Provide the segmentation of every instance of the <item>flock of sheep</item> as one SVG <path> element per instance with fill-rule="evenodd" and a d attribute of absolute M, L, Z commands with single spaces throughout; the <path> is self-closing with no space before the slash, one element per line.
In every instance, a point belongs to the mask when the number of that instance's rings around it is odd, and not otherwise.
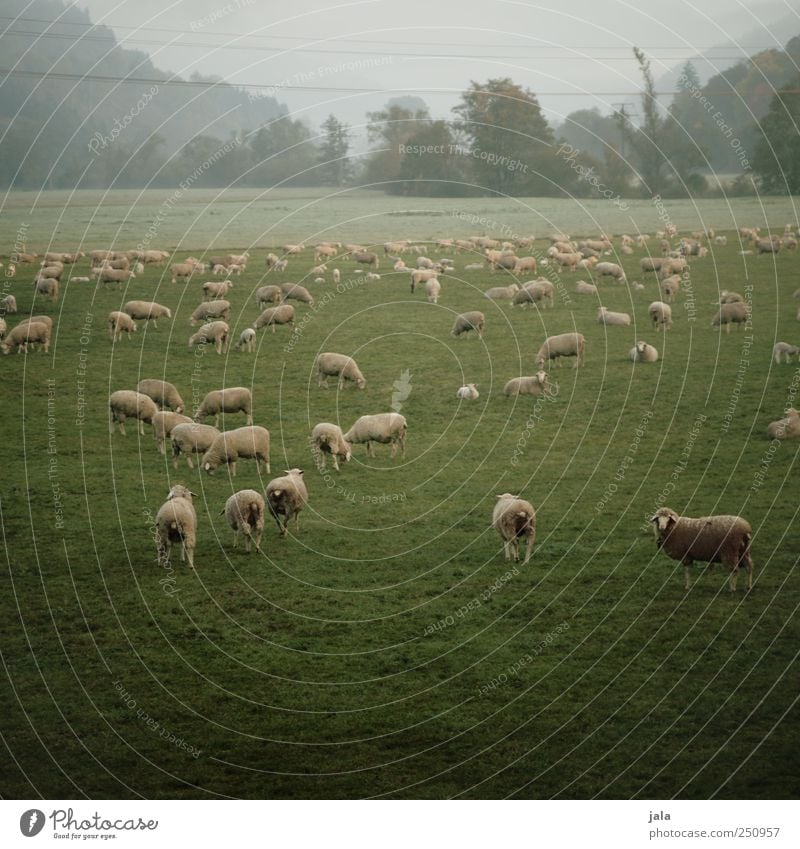
<path fill-rule="evenodd" d="M 517 255 L 533 247 L 533 236 L 506 242 L 482 236 L 465 239 L 440 239 L 425 248 L 404 240 L 384 243 L 383 256 L 360 245 L 324 242 L 314 246 L 314 266 L 305 276 L 319 283 L 341 280 L 341 268 L 328 269 L 328 263 L 354 262 L 366 280 L 379 280 L 380 259 L 390 262 L 393 274 L 407 275 L 412 293 L 422 286 L 429 302 L 437 304 L 442 292 L 442 279 L 455 273 L 454 261 L 441 256 L 444 252 L 471 255 L 465 270 L 510 271 L 515 277 L 547 269 L 586 273 L 594 282 L 576 281 L 574 292 L 598 297 L 598 282 L 607 277 L 636 291 L 646 288 L 640 282 L 629 283 L 621 264 L 601 259 L 615 250 L 627 256 L 637 244 L 648 253 L 640 261 L 641 274 L 656 274 L 662 298 L 649 304 L 647 314 L 654 331 L 670 331 L 673 321 L 671 304 L 689 281 L 689 257 L 701 258 L 709 252 L 705 243 L 725 244 L 726 237 L 699 231 L 681 239 L 672 228 L 657 234 L 660 257 L 648 251 L 649 236 L 621 236 L 617 248 L 606 235 L 578 242 L 557 234 L 543 255 Z M 151 424 L 157 448 L 164 455 L 169 444 L 175 469 L 182 454 L 192 469 L 194 455 L 209 475 L 224 465 L 234 477 L 238 459 L 255 459 L 258 470 L 270 473 L 270 434 L 266 428 L 253 424 L 253 397 L 247 387 L 229 387 L 208 392 L 190 419 L 177 387 L 164 380 L 144 379 L 134 389 L 115 390 L 109 398 L 110 427 L 124 435 L 126 419 L 136 420 L 140 435 Z M 752 586 L 751 527 L 741 516 L 683 517 L 663 507 L 652 518 L 658 547 L 686 567 L 686 588 L 692 561 L 721 562 L 730 569 L 730 589 L 735 590 L 739 567 L 748 571 L 748 588 Z M 230 303 L 226 298 L 237 277 L 247 270 L 249 252 L 199 259 L 192 257 L 168 266 L 171 282 L 189 281 L 207 271 L 220 278 L 199 286 L 203 299 L 190 316 L 191 325 L 204 324 L 188 338 L 188 346 L 210 346 L 220 355 L 230 346 Z M 294 468 L 269 481 L 263 495 L 249 488 L 233 493 L 222 511 L 234 533 L 234 543 L 244 534 L 246 551 L 259 550 L 267 513 L 273 517 L 283 537 L 293 516 L 299 530 L 299 516 L 309 498 L 301 469 Z M 346 433 L 330 422 L 319 422 L 311 431 L 310 440 L 317 464 L 324 469 L 327 454 L 337 470 L 352 458 L 352 445 L 365 444 L 368 456 L 374 456 L 374 444 L 391 444 L 391 456 L 405 455 L 406 418 L 395 411 L 361 416 Z M 313 295 L 300 283 L 260 285 L 253 293 L 260 314 L 240 334 L 235 347 L 244 352 L 254 353 L 258 330 L 294 324 L 297 304 L 314 305 Z M 173 545 L 180 545 L 181 557 L 193 568 L 197 520 L 190 489 L 173 485 L 156 518 L 159 557 L 168 560 Z M 571 331 L 546 337 L 534 357 L 537 373 L 509 379 L 503 394 L 545 396 L 551 391 L 547 368 L 570 357 L 576 368 L 584 364 L 586 340 L 581 332 Z M 491 523 L 503 541 L 505 558 L 518 561 L 520 541 L 526 545 L 524 563 L 529 561 L 535 540 L 536 512 L 531 503 L 507 492 L 497 497 Z M 148 265 L 162 266 L 169 258 L 167 251 L 122 251 L 92 250 L 90 277 L 69 276 L 70 282 L 88 282 L 94 276 L 98 286 L 127 284 Z M 4 317 L 18 311 L 12 294 L 0 300 L 0 336 L 2 353 L 49 350 L 53 319 L 45 315 L 30 315 L 9 331 Z M 171 309 L 156 302 L 131 300 L 107 316 L 110 343 L 137 332 L 137 323 L 172 319 Z M 487 299 L 521 307 L 545 308 L 554 306 L 555 286 L 546 276 L 526 282 L 493 287 L 484 293 Z M 325 388 L 333 377 L 341 391 L 348 384 L 364 390 L 367 381 L 354 359 L 346 354 L 326 352 L 316 356 L 317 385 Z M 58 301 L 61 277 L 84 253 L 46 253 L 33 282 L 37 297 Z M 741 294 L 722 291 L 711 326 L 743 326 L 750 321 L 750 308 Z M 757 229 L 740 229 L 740 237 L 751 242 L 753 252 L 773 254 L 798 247 L 790 227 L 781 237 L 762 237 Z M 484 333 L 487 319 L 481 310 L 457 314 L 451 329 L 452 337 Z M 800 438 L 800 414 L 793 408 L 767 428 L 769 439 Z M 282 273 L 305 249 L 305 245 L 284 245 L 282 257 L 270 252 L 265 260 L 267 273 Z M 638 340 L 627 354 L 634 363 L 655 363 L 659 350 L 647 341 Z M 598 307 L 597 322 L 608 327 L 630 327 L 631 315 Z M 800 347 L 779 341 L 772 351 L 777 364 L 800 355 Z M 246 426 L 220 432 L 219 415 L 245 414 Z M 457 398 L 468 403 L 480 397 L 475 382 L 458 387 Z M 16 263 L 37 264 L 37 254 L 16 254 Z M 5 275 L 14 276 L 17 267 L 9 266 Z"/>

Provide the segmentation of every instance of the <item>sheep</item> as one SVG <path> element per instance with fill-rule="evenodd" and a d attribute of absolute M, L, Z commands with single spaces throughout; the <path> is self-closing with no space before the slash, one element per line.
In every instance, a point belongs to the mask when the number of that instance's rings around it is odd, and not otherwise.
<path fill-rule="evenodd" d="M 60 281 L 63 271 L 63 265 L 59 264 L 55 266 L 45 266 L 40 269 L 37 276 L 37 280 L 52 279 Z"/>
<path fill-rule="evenodd" d="M 630 315 L 626 313 L 609 311 L 606 307 L 602 306 L 597 309 L 597 323 L 608 326 L 628 326 L 632 323 Z"/>
<path fill-rule="evenodd" d="M 219 422 L 220 413 L 235 413 L 240 412 L 245 413 L 247 424 L 252 426 L 252 393 L 245 387 L 231 387 L 223 389 L 214 390 L 206 394 L 195 414 L 194 421 L 201 423 L 208 416 L 215 416 L 215 427 Z"/>
<path fill-rule="evenodd" d="M 35 280 L 35 289 L 36 293 L 48 296 L 53 302 L 57 302 L 59 297 L 60 285 L 58 279 L 40 279 Z"/>
<path fill-rule="evenodd" d="M 720 305 L 728 303 L 744 302 L 744 298 L 738 293 L 724 290 L 721 291 L 718 303 Z"/>
<path fill-rule="evenodd" d="M 194 263 L 185 262 L 183 263 L 177 263 L 170 266 L 171 280 L 173 284 L 177 282 L 178 278 L 188 281 L 198 270 Z"/>
<path fill-rule="evenodd" d="M 379 267 L 379 257 L 377 253 L 358 250 L 351 253 L 352 259 L 359 264 L 364 264 L 377 270 Z"/>
<path fill-rule="evenodd" d="M 291 299 L 299 301 L 313 307 L 314 305 L 314 299 L 310 292 L 304 287 L 298 284 L 286 283 L 281 286 L 282 295 L 284 301 Z"/>
<path fill-rule="evenodd" d="M 776 237 L 770 237 L 762 239 L 758 239 L 755 244 L 759 256 L 764 253 L 768 253 L 777 254 L 781 248 L 781 241 Z"/>
<path fill-rule="evenodd" d="M 537 396 L 542 396 L 550 393 L 549 380 L 547 373 L 543 371 L 538 371 L 536 375 L 513 378 L 506 383 L 503 391 L 505 396 L 510 397 L 526 394 Z"/>
<path fill-rule="evenodd" d="M 0 341 L 4 339 L 6 335 L 7 331 L 7 324 L 5 320 L 0 316 Z"/>
<path fill-rule="evenodd" d="M 626 276 L 624 271 L 621 266 L 615 263 L 607 262 L 601 262 L 594 266 L 594 271 L 597 273 L 598 277 L 609 276 L 618 282 L 622 283 L 626 282 Z"/>
<path fill-rule="evenodd" d="M 305 249 L 305 245 L 301 243 L 302 244 L 287 244 L 282 247 L 283 253 L 286 255 L 299 255 Z"/>
<path fill-rule="evenodd" d="M 182 413 L 185 407 L 183 399 L 175 386 L 167 381 L 159 379 L 142 379 L 136 387 L 136 391 L 150 397 L 157 405 L 160 410 L 171 410 L 177 413 Z"/>
<path fill-rule="evenodd" d="M 658 273 L 661 280 L 665 279 L 675 274 L 682 274 L 689 271 L 689 265 L 687 260 L 682 257 L 668 257 L 664 259 Z"/>
<path fill-rule="evenodd" d="M 472 383 L 461 386 L 457 391 L 457 398 L 461 400 L 477 400 L 479 393 L 477 389 L 477 384 Z"/>
<path fill-rule="evenodd" d="M 782 362 L 781 358 L 785 356 L 785 362 L 789 363 L 792 355 L 800 356 L 800 347 L 784 342 L 777 342 L 773 347 L 773 356 L 774 360 L 778 365 Z"/>
<path fill-rule="evenodd" d="M 127 271 L 130 267 L 130 261 L 127 256 L 116 259 L 105 260 L 102 267 L 113 270 L 118 270 Z"/>
<path fill-rule="evenodd" d="M 249 425 L 224 432 L 218 435 L 202 457 L 201 466 L 208 474 L 212 474 L 222 464 L 230 466 L 232 476 L 236 476 L 236 463 L 239 458 L 256 459 L 258 472 L 262 472 L 262 462 L 265 466 L 266 472 L 270 474 L 270 433 L 265 427 Z"/>
<path fill-rule="evenodd" d="M 484 263 L 476 262 L 465 265 L 464 270 L 467 271 L 483 270 L 485 266 Z"/>
<path fill-rule="evenodd" d="M 537 262 L 535 258 L 531 256 L 527 256 L 518 258 L 512 272 L 516 277 L 524 273 L 536 273 L 537 269 Z"/>
<path fill-rule="evenodd" d="M 672 311 L 669 305 L 661 301 L 653 301 L 648 308 L 648 314 L 655 330 L 659 330 L 663 328 L 665 331 L 671 329 L 672 325 Z"/>
<path fill-rule="evenodd" d="M 321 278 L 321 282 L 324 282 L 324 276 L 327 271 L 327 266 L 324 264 L 315 266 L 310 270 L 309 275 L 313 275 L 317 278 Z"/>
<path fill-rule="evenodd" d="M 793 438 L 800 437 L 800 414 L 795 408 L 790 408 L 786 410 L 784 418 L 770 423 L 767 429 L 767 437 L 771 440 Z"/>
<path fill-rule="evenodd" d="M 366 386 L 366 381 L 354 359 L 343 354 L 328 352 L 318 355 L 316 362 L 318 382 L 319 387 L 328 387 L 327 377 L 332 376 L 338 376 L 338 390 L 343 390 L 346 380 L 354 383 L 358 388 L 363 390 Z"/>
<path fill-rule="evenodd" d="M 244 351 L 250 353 L 255 352 L 256 346 L 256 331 L 252 328 L 247 328 L 242 331 L 239 337 L 239 340 L 236 346 L 237 350 Z"/>
<path fill-rule="evenodd" d="M 0 309 L 7 314 L 16 314 L 18 310 L 15 296 L 11 294 L 8 294 L 0 299 Z"/>
<path fill-rule="evenodd" d="M 160 454 L 165 454 L 165 447 L 166 439 L 170 437 L 173 429 L 180 424 L 191 424 L 192 420 L 188 417 L 179 413 L 160 410 L 154 415 L 152 420 L 154 441 L 155 441 Z"/>
<path fill-rule="evenodd" d="M 260 543 L 265 524 L 265 502 L 263 496 L 255 490 L 245 489 L 234 493 L 227 500 L 223 512 L 234 533 L 233 548 L 237 547 L 239 533 L 243 534 L 245 541 L 245 553 L 251 553 L 251 543 L 255 542 L 255 550 L 260 552 Z"/>
<path fill-rule="evenodd" d="M 750 311 L 747 304 L 742 302 L 734 302 L 721 305 L 717 314 L 712 318 L 711 327 L 717 327 L 724 324 L 726 327 L 726 332 L 730 333 L 731 324 L 739 325 L 748 323 L 750 316 Z"/>
<path fill-rule="evenodd" d="M 279 303 L 283 296 L 281 287 L 274 285 L 266 285 L 257 289 L 255 295 L 258 306 L 261 310 L 266 303 Z"/>
<path fill-rule="evenodd" d="M 663 264 L 667 261 L 665 257 L 651 257 L 643 257 L 640 261 L 640 269 L 642 273 L 656 273 L 660 271 Z"/>
<path fill-rule="evenodd" d="M 317 263 L 322 259 L 327 260 L 333 259 L 337 253 L 337 248 L 331 245 L 326 245 L 320 244 L 315 247 L 314 262 Z"/>
<path fill-rule="evenodd" d="M 337 268 L 333 270 L 332 274 L 332 278 L 334 283 L 337 284 L 339 283 L 341 279 L 341 275 L 340 270 Z"/>
<path fill-rule="evenodd" d="M 657 548 L 663 550 L 671 559 L 680 561 L 684 564 L 685 590 L 690 589 L 689 568 L 694 561 L 711 563 L 722 562 L 731 571 L 729 582 L 731 592 L 735 592 L 739 568 L 746 568 L 748 573 L 748 590 L 752 588 L 753 563 L 749 551 L 752 532 L 750 524 L 740 516 L 720 515 L 695 518 L 682 517 L 669 507 L 661 507 L 650 520 L 654 525 Z"/>
<path fill-rule="evenodd" d="M 366 443 L 367 456 L 374 457 L 375 455 L 372 443 L 391 444 L 391 458 L 395 457 L 399 445 L 401 452 L 401 456 L 405 457 L 405 440 L 407 433 L 407 423 L 405 417 L 396 412 L 361 416 L 344 435 L 344 439 L 351 444 L 359 444 Z"/>
<path fill-rule="evenodd" d="M 97 285 L 111 283 L 116 283 L 118 289 L 122 289 L 122 284 L 134 279 L 136 275 L 134 271 L 122 269 L 115 269 L 104 265 L 97 269 L 94 273 L 97 278 Z"/>
<path fill-rule="evenodd" d="M 126 313 L 119 311 L 111 311 L 108 316 L 109 333 L 109 337 L 112 344 L 118 341 L 124 332 L 129 340 L 131 338 L 131 334 L 137 331 L 137 326 L 131 317 Z"/>
<path fill-rule="evenodd" d="M 658 359 L 658 352 L 656 348 L 643 341 L 638 341 L 634 347 L 629 350 L 629 358 L 634 362 L 655 363 Z"/>
<path fill-rule="evenodd" d="M 200 329 L 191 336 L 188 341 L 188 347 L 191 348 L 197 345 L 205 346 L 212 343 L 218 355 L 222 354 L 226 347 L 230 330 L 229 325 L 224 321 L 215 321 L 203 325 Z"/>
<path fill-rule="evenodd" d="M 381 276 L 379 274 L 370 272 L 364 276 L 364 280 L 370 282 L 374 282 L 380 280 Z"/>
<path fill-rule="evenodd" d="M 276 264 L 280 262 L 279 257 L 273 253 L 269 252 L 265 259 L 265 264 L 267 269 L 271 270 L 275 268 Z M 227 265 L 227 262 L 222 263 Z"/>
<path fill-rule="evenodd" d="M 432 279 L 436 279 L 438 276 L 438 271 L 434 270 L 416 269 L 411 271 L 410 276 L 410 291 L 413 293 L 418 285 L 425 283 Z"/>
<path fill-rule="evenodd" d="M 150 397 L 137 391 L 127 390 L 118 390 L 111 394 L 109 401 L 110 423 L 110 430 L 113 434 L 115 424 L 119 426 L 119 430 L 122 435 L 126 435 L 124 424 L 127 418 L 134 418 L 138 420 L 138 430 L 140 435 L 144 435 L 144 423 L 151 424 L 154 416 L 158 411 L 158 407 Z"/>
<path fill-rule="evenodd" d="M 10 331 L 0 346 L 0 350 L 5 355 L 9 354 L 15 347 L 18 354 L 24 351 L 27 354 L 29 344 L 33 345 L 37 344 L 43 348 L 44 353 L 48 353 L 52 328 L 44 322 L 28 320 L 20 323 Z"/>
<path fill-rule="evenodd" d="M 672 275 L 659 282 L 660 291 L 665 300 L 671 302 L 678 293 L 679 293 L 681 285 L 681 275 Z"/>
<path fill-rule="evenodd" d="M 13 255 L 18 263 L 29 264 L 33 264 L 38 258 L 38 253 L 30 253 L 22 252 L 13 254 Z"/>
<path fill-rule="evenodd" d="M 228 274 L 228 270 L 226 265 L 222 264 L 212 264 L 211 269 L 212 274 L 216 276 L 222 276 Z"/>
<path fill-rule="evenodd" d="M 277 325 L 293 324 L 295 316 L 295 311 L 293 306 L 288 304 L 282 304 L 278 306 L 265 309 L 253 323 L 253 329 L 259 329 L 266 326 L 271 326 L 273 334 Z"/>
<path fill-rule="evenodd" d="M 441 290 L 441 285 L 438 279 L 434 277 L 425 282 L 425 288 L 427 299 L 429 303 L 438 304 L 438 301 Z"/>
<path fill-rule="evenodd" d="M 151 302 L 135 300 L 127 302 L 123 307 L 122 311 L 129 315 L 132 319 L 137 320 L 152 321 L 154 327 L 157 327 L 157 320 L 164 317 L 170 319 L 172 318 L 171 310 L 165 306 L 155 302 Z"/>
<path fill-rule="evenodd" d="M 312 448 L 317 458 L 318 467 L 324 471 L 326 464 L 325 455 L 330 454 L 336 471 L 339 471 L 339 461 L 340 457 L 344 462 L 349 462 L 352 455 L 351 445 L 345 439 L 340 427 L 332 423 L 322 422 L 314 427 L 311 434 L 311 440 Z"/>
<path fill-rule="evenodd" d="M 575 332 L 569 332 L 548 337 L 544 342 L 537 353 L 536 360 L 537 366 L 541 371 L 550 360 L 558 360 L 560 366 L 562 357 L 576 357 L 575 368 L 585 363 L 585 338 L 582 334 Z"/>
<path fill-rule="evenodd" d="M 483 313 L 479 311 L 472 311 L 457 315 L 451 330 L 451 336 L 456 337 L 474 330 L 476 331 L 479 338 L 482 338 L 482 334 L 485 326 L 485 317 Z"/>
<path fill-rule="evenodd" d="M 165 251 L 153 250 L 145 250 L 142 259 L 145 265 L 149 264 L 160 265 L 169 257 L 169 253 Z"/>
<path fill-rule="evenodd" d="M 576 293 L 579 294 L 596 295 L 598 291 L 597 288 L 594 284 L 583 281 L 577 281 L 575 288 Z"/>
<path fill-rule="evenodd" d="M 492 287 L 484 293 L 484 297 L 491 300 L 512 300 L 520 289 L 519 285 L 517 283 L 513 283 L 505 287 Z"/>
<path fill-rule="evenodd" d="M 525 283 L 520 291 L 514 297 L 512 301 L 512 306 L 517 305 L 537 304 L 541 301 L 545 306 L 549 303 L 552 308 L 554 305 L 554 287 L 552 283 L 545 279 L 540 279 Z"/>
<path fill-rule="evenodd" d="M 51 336 L 52 336 L 53 319 L 49 316 L 43 315 L 32 315 L 20 321 L 17 327 L 34 323 L 40 323 L 45 324 Z"/>
<path fill-rule="evenodd" d="M 530 502 L 508 493 L 497 495 L 497 500 L 493 510 L 492 525 L 503 541 L 503 546 L 506 560 L 519 561 L 519 544 L 520 538 L 524 538 L 526 542 L 526 551 L 523 563 L 527 564 L 530 559 L 535 540 L 536 513 Z"/>
<path fill-rule="evenodd" d="M 173 427 L 170 434 L 174 469 L 178 468 L 178 459 L 181 453 L 185 454 L 189 468 L 193 470 L 192 454 L 203 454 L 209 449 L 220 432 L 216 427 L 191 422 L 178 424 Z"/>
<path fill-rule="evenodd" d="M 228 292 L 233 286 L 233 281 L 227 280 L 221 281 L 208 281 L 203 284 L 204 297 L 208 300 L 224 299 Z"/>
<path fill-rule="evenodd" d="M 727 237 L 723 235 L 718 235 L 714 237 L 714 243 L 719 246 L 723 246 L 727 245 Z"/>
<path fill-rule="evenodd" d="M 194 552 L 196 545 L 197 516 L 192 501 L 193 493 L 181 484 L 170 488 L 166 501 L 158 510 L 155 521 L 159 563 L 168 564 L 172 546 L 181 543 L 181 561 L 187 560 L 190 568 L 194 569 Z"/>
<path fill-rule="evenodd" d="M 295 516 L 296 530 L 299 531 L 299 514 L 308 502 L 308 492 L 303 478 L 304 472 L 298 468 L 294 468 L 285 472 L 285 476 L 273 479 L 268 483 L 265 493 L 267 505 L 278 526 L 280 535 L 285 537 L 291 517 Z"/>
<path fill-rule="evenodd" d="M 199 304 L 192 313 L 189 320 L 190 326 L 196 326 L 200 321 L 207 322 L 210 320 L 227 322 L 230 317 L 230 313 L 231 305 L 229 300 L 220 300 L 204 301 Z"/>

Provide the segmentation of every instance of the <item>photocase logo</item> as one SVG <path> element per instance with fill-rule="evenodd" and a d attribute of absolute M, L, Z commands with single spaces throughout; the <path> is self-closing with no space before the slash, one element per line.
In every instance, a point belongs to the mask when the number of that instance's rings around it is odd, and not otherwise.
<path fill-rule="evenodd" d="M 30 837 L 37 836 L 44 826 L 45 822 L 45 815 L 41 810 L 35 809 L 30 809 L 22 814 L 20 821 L 20 829 L 23 835 Z"/>
<path fill-rule="evenodd" d="M 410 395 L 412 390 L 411 375 L 410 370 L 406 369 L 401 374 L 398 380 L 395 380 L 392 385 L 393 389 L 391 407 L 393 411 L 399 413 L 402 408 L 404 402 Z"/>

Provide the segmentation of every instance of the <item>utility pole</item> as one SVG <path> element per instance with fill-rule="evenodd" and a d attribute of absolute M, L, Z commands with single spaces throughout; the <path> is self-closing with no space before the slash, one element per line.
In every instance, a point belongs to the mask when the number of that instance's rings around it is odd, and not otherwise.
<path fill-rule="evenodd" d="M 625 110 L 630 105 L 632 105 L 630 101 L 624 101 L 626 102 L 612 103 L 612 105 L 615 109 L 615 114 L 620 122 L 620 132 L 621 136 L 620 143 L 620 155 L 623 160 L 625 159 L 625 147 L 626 125 L 626 120 L 633 116 Z"/>

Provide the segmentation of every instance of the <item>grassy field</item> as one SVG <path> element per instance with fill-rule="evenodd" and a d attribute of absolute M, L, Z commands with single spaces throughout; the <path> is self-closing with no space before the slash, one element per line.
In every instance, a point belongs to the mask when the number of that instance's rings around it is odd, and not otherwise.
<path fill-rule="evenodd" d="M 342 260 L 343 286 L 305 281 L 318 300 L 315 310 L 298 304 L 298 327 L 259 334 L 257 355 L 190 351 L 188 319 L 206 276 L 178 286 L 152 267 L 121 291 L 68 282 L 58 304 L 33 300 L 28 272 L 3 282 L 21 310 L 52 314 L 58 328 L 50 353 L 3 357 L 0 425 L 7 451 L 0 498 L 5 576 L 0 620 L 4 757 L 2 797 L 249 797 L 785 798 L 797 796 L 798 562 L 797 442 L 771 446 L 764 432 L 800 392 L 800 368 L 771 362 L 774 341 L 799 341 L 795 302 L 800 255 L 742 256 L 735 238 L 692 266 L 691 287 L 674 304 L 674 330 L 658 335 L 647 324 L 647 305 L 658 296 L 652 278 L 643 293 L 607 281 L 600 284 L 602 303 L 632 313 L 635 327 L 606 329 L 594 322 L 598 299 L 573 293 L 578 274 L 561 275 L 554 309 L 515 309 L 483 299 L 482 292 L 504 279 L 487 271 L 461 271 L 469 257 L 458 257 L 437 306 L 410 292 L 404 274 L 366 283 Z M 311 499 L 298 535 L 282 539 L 268 524 L 260 556 L 235 550 L 220 510 L 233 490 L 267 486 L 252 462 L 240 461 L 237 478 L 173 467 L 157 453 L 151 436 L 108 434 L 107 396 L 146 377 L 164 377 L 177 385 L 187 402 L 223 385 L 253 387 L 255 421 L 272 432 L 272 471 L 304 467 Z M 657 550 L 645 520 L 662 502 L 687 515 L 742 513 L 754 527 L 755 590 L 729 594 L 724 569 L 695 567 L 691 592 L 684 592 L 681 567 Z M 339 473 L 316 470 L 306 439 L 316 421 L 337 421 L 347 428 L 360 414 L 387 411 L 395 400 L 410 423 L 406 458 L 392 462 L 385 446 L 369 461 L 360 445 Z M 192 486 L 200 524 L 194 573 L 177 561 L 171 573 L 157 563 L 151 523 L 171 484 Z M 507 399 L 501 392 L 506 379 L 535 371 L 534 355 L 544 336 L 575 328 L 587 336 L 586 368 L 551 370 L 558 389 L 553 400 Z M 489 525 L 496 493 L 520 493 L 537 507 L 538 539 L 531 564 L 512 567 Z M 174 318 L 111 346 L 106 335 L 106 314 L 131 298 L 154 299 L 171 307 Z M 328 349 L 355 355 L 369 383 L 363 392 L 318 389 L 312 372 L 315 355 Z M 708 326 L 720 288 L 737 290 L 753 302 L 752 328 L 721 335 Z M 230 292 L 234 336 L 256 318 L 253 288 L 263 283 L 263 250 L 253 250 L 249 269 Z M 450 338 L 453 314 L 472 308 L 486 312 L 485 338 Z M 637 338 L 659 347 L 658 364 L 633 366 L 626 354 Z M 312 263 L 311 251 L 291 263 L 284 280 L 300 280 Z M 459 404 L 454 393 L 463 382 L 479 383 L 480 399 Z M 638 279 L 639 252 L 622 260 L 630 279 Z"/>

